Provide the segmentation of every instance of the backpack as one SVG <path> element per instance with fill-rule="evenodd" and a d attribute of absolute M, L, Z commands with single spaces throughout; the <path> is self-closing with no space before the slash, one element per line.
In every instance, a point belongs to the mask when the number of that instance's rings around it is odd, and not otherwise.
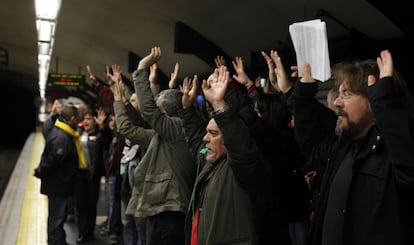
<path fill-rule="evenodd" d="M 46 162 L 46 158 L 48 153 L 48 148 L 46 145 L 42 153 L 40 161 L 38 165 L 34 170 L 33 176 L 37 178 L 41 179 L 45 177 L 49 171 L 50 167 L 48 166 Z"/>
<path fill-rule="evenodd" d="M 121 198 L 124 203 L 128 203 L 132 193 L 132 189 L 134 184 L 134 175 L 135 169 L 139 163 L 140 159 L 141 151 L 141 149 L 139 145 L 132 145 L 134 146 L 130 147 L 121 159 L 120 173 L 121 175 Z"/>

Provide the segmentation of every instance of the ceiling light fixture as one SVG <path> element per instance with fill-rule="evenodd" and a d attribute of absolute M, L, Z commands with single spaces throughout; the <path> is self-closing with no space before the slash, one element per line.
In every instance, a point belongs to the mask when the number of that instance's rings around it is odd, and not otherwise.
<path fill-rule="evenodd" d="M 39 120 L 44 122 L 45 116 L 45 105 L 46 99 L 45 94 L 49 68 L 53 49 L 55 28 L 56 28 L 57 20 L 61 5 L 61 0 L 35 0 L 36 22 L 37 29 L 38 35 L 38 54 L 39 88 L 40 96 L 42 100 L 42 105 L 40 109 Z"/>

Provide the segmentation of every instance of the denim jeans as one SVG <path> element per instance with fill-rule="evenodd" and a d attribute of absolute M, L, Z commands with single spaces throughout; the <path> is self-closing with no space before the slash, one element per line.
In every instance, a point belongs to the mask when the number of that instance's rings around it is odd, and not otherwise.
<path fill-rule="evenodd" d="M 306 245 L 307 243 L 308 234 L 309 230 L 309 222 L 307 221 L 303 221 L 301 222 L 289 222 L 289 231 L 292 241 L 292 245 Z"/>
<path fill-rule="evenodd" d="M 67 213 L 67 207 L 68 197 L 52 197 L 48 196 L 48 213 L 49 211 L 48 220 L 48 225 L 47 229 L 48 237 L 48 245 L 59 245 L 66 244 L 66 234 L 63 228 Z"/>
<path fill-rule="evenodd" d="M 112 230 L 114 218 L 113 217 L 114 213 L 115 200 L 116 176 L 109 176 L 107 177 L 106 178 L 106 195 L 108 206 L 108 217 L 107 230 L 110 231 Z"/>
<path fill-rule="evenodd" d="M 134 217 L 132 215 L 128 215 L 125 213 L 127 205 L 127 204 L 122 201 L 121 204 L 121 215 L 123 227 L 123 237 L 124 245 L 142 245 L 138 241 L 138 232 Z M 146 243 L 142 244 L 143 245 L 146 245 L 144 244 Z"/>

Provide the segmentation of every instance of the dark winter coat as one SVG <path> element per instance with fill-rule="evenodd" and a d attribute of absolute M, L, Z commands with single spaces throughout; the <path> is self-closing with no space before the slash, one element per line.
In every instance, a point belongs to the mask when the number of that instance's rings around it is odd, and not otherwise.
<path fill-rule="evenodd" d="M 53 197 L 66 197 L 73 194 L 75 177 L 78 170 L 78 157 L 75 144 L 72 136 L 67 134 L 61 129 L 54 126 L 47 135 L 44 151 L 42 154 L 42 159 L 43 163 L 41 183 L 41 193 Z"/>
<path fill-rule="evenodd" d="M 399 245 L 414 244 L 414 212 L 412 198 L 414 194 L 414 155 L 413 124 L 398 97 L 393 92 L 391 77 L 378 80 L 376 84 L 367 89 L 376 124 L 360 142 L 360 148 L 356 152 L 352 166 L 352 177 L 346 197 L 346 207 L 342 211 L 344 219 L 343 236 L 338 238 L 337 244 L 355 245 L 364 244 L 388 244 Z M 335 126 L 335 117 L 327 111 L 323 111 L 314 98 L 317 88 L 316 84 L 297 83 L 295 90 L 295 126 L 297 139 L 303 150 L 312 162 L 320 164 L 319 172 L 324 174 L 320 191 L 320 204 L 317 210 L 315 222 L 311 230 L 310 244 L 321 244 L 324 215 L 326 210 L 329 190 L 333 178 L 350 146 L 356 143 L 350 140 L 333 136 L 329 137 L 327 128 L 320 128 L 320 120 L 330 121 Z"/>

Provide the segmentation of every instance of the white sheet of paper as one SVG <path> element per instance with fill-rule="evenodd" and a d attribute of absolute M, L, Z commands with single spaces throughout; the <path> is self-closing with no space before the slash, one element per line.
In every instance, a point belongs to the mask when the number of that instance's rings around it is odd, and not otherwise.
<path fill-rule="evenodd" d="M 327 34 L 326 23 L 319 19 L 294 23 L 289 26 L 289 32 L 294 46 L 299 73 L 299 77 L 303 76 L 303 68 L 305 63 L 309 63 L 311 67 L 312 76 L 319 81 L 323 82 L 329 79 L 331 75 Z"/>

